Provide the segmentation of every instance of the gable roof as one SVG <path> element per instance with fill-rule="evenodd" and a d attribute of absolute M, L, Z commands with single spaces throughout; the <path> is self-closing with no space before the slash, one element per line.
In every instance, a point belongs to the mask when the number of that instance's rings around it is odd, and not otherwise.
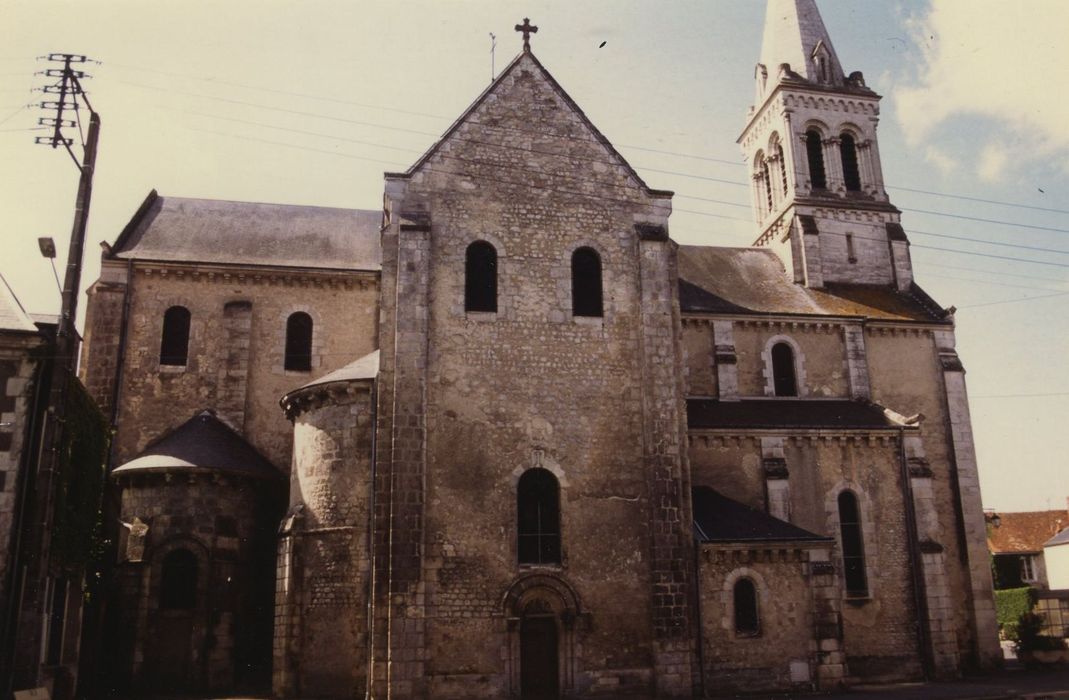
<path fill-rule="evenodd" d="M 31 333 L 37 333 L 38 330 L 30 316 L 28 315 L 4 277 L 0 273 L 0 331 L 11 331 Z"/>
<path fill-rule="evenodd" d="M 905 321 L 948 321 L 948 313 L 942 309 L 915 283 L 908 294 L 889 286 L 830 284 L 819 290 L 796 284 L 789 279 L 782 262 L 775 252 L 766 248 L 740 248 L 680 245 L 679 250 L 680 305 L 683 312 L 726 314 L 771 314 L 855 317 Z"/>
<path fill-rule="evenodd" d="M 381 266 L 380 211 L 227 201 L 159 196 L 153 189 L 109 251 L 114 258 L 161 262 L 197 263 L 338 270 L 379 270 Z"/>
<path fill-rule="evenodd" d="M 997 513 L 999 520 L 999 526 L 995 528 L 992 521 L 995 514 L 985 514 L 988 525 L 987 531 L 988 550 L 993 554 L 1040 553 L 1045 543 L 1069 525 L 1069 513 L 1065 510 L 1048 510 L 1046 511 Z"/>
<path fill-rule="evenodd" d="M 821 536 L 774 517 L 764 512 L 729 498 L 710 488 L 697 486 L 692 491 L 692 498 L 695 533 L 701 543 L 792 542 L 832 542 L 833 538 Z"/>
<path fill-rule="evenodd" d="M 1069 527 L 1068 527 L 1044 543 L 1044 547 L 1050 547 L 1069 544 Z"/>
<path fill-rule="evenodd" d="M 525 50 L 518 55 L 491 83 L 424 154 L 403 173 L 386 173 L 387 177 L 409 178 L 424 167 L 458 131 L 464 124 L 472 123 L 472 116 L 513 72 L 527 68 L 536 70 L 593 135 L 595 141 L 608 151 L 612 159 L 617 161 L 639 185 L 649 194 L 656 196 L 672 196 L 672 191 L 652 189 L 589 119 L 582 110 L 531 51 Z"/>
<path fill-rule="evenodd" d="M 167 472 L 206 473 L 219 472 L 259 479 L 282 479 L 282 473 L 241 436 L 217 418 L 212 411 L 204 410 L 152 443 L 136 457 L 113 470 L 112 475 L 124 475 Z"/>

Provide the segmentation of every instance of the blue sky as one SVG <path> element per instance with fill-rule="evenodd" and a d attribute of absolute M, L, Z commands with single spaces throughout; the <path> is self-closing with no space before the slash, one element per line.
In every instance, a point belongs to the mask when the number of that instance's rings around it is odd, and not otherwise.
<path fill-rule="evenodd" d="M 99 241 L 113 240 L 150 189 L 169 195 L 375 209 L 381 205 L 382 173 L 409 165 L 485 87 L 490 77 L 490 33 L 496 34 L 498 70 L 514 57 L 522 44 L 512 27 L 527 15 L 540 29 L 531 42 L 540 60 L 652 186 L 677 191 L 671 233 L 680 242 L 745 246 L 755 237 L 745 170 L 735 142 L 753 96 L 753 67 L 759 53 L 765 3 L 734 0 L 547 2 L 437 1 L 182 2 L 1 0 L 0 7 L 9 30 L 0 54 L 0 195 L 0 270 L 31 311 L 55 311 L 59 297 L 47 263 L 37 253 L 36 237 L 52 235 L 65 253 L 78 174 L 66 153 L 32 145 L 39 110 L 19 107 L 41 99 L 38 55 L 56 51 L 84 53 L 102 63 L 89 65 L 91 98 L 103 121 L 84 281 L 96 279 Z M 862 70 L 869 85 L 884 96 L 879 145 L 892 202 L 903 209 L 919 283 L 944 305 L 957 307 L 959 349 L 967 369 L 985 505 L 1005 511 L 1066 506 L 1069 472 L 1057 439 L 1069 407 L 1069 366 L 1063 350 L 1069 329 L 1069 135 L 1068 64 L 1059 33 L 1069 24 L 1069 3 L 1041 0 L 1011 4 L 992 0 L 880 1 L 817 0 L 845 71 Z"/>

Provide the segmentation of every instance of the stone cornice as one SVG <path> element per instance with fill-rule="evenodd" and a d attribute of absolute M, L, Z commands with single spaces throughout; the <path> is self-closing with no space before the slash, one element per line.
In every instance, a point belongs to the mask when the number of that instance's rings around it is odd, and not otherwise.
<path fill-rule="evenodd" d="M 377 287 L 380 275 L 379 271 L 363 271 L 279 268 L 265 268 L 225 265 L 197 264 L 186 264 L 167 262 L 135 261 L 134 272 L 141 275 L 209 282 L 252 284 L 293 287 L 320 287 L 354 289 L 365 289 Z"/>

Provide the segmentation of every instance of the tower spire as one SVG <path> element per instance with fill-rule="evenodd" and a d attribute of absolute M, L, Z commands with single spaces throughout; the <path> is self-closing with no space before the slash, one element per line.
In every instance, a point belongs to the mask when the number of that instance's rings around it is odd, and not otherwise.
<path fill-rule="evenodd" d="M 837 86 L 843 84 L 845 76 L 817 7 L 815 0 L 768 0 L 759 70 L 759 80 L 762 67 L 773 84 L 778 80 L 781 64 L 788 64 L 795 75 L 813 83 Z"/>

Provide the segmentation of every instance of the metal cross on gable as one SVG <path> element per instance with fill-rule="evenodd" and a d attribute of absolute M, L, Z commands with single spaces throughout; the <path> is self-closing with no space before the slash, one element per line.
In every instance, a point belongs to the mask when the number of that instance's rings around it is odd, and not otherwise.
<path fill-rule="evenodd" d="M 524 44 L 523 49 L 526 53 L 530 51 L 530 34 L 537 33 L 538 27 L 530 24 L 529 18 L 524 18 L 522 25 L 519 24 L 515 26 L 515 31 L 522 32 L 523 34 L 523 40 Z"/>

